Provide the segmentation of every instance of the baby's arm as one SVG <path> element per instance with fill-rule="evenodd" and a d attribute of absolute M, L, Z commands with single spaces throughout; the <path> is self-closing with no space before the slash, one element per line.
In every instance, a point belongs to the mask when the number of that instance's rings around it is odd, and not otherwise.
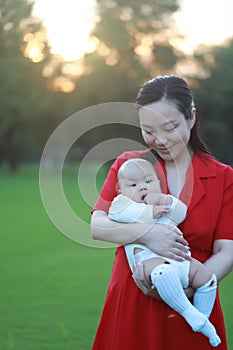
<path fill-rule="evenodd" d="M 160 206 L 163 205 L 167 206 L 172 204 L 172 200 L 171 196 L 161 193 L 152 193 L 147 195 L 145 200 L 146 202 L 146 204 L 156 205 Z"/>
<path fill-rule="evenodd" d="M 148 195 L 145 200 L 147 204 L 153 205 L 153 216 L 154 218 L 158 218 L 163 215 L 167 214 L 171 206 L 172 202 L 172 198 L 169 196 L 165 194 L 158 194 L 154 193 Z"/>
<path fill-rule="evenodd" d="M 138 222 L 139 223 L 153 223 L 153 207 L 152 205 L 148 205 L 144 203 L 138 203 L 123 195 L 118 195 L 113 201 L 111 207 L 110 205 L 109 214 L 109 218 L 115 221 L 126 223 Z"/>
<path fill-rule="evenodd" d="M 115 221 L 126 223 L 138 222 L 139 223 L 154 223 L 153 218 L 157 219 L 163 215 L 167 214 L 170 208 L 170 202 L 172 201 L 170 197 L 162 194 L 163 195 L 154 196 L 153 201 L 159 203 L 155 205 L 142 203 L 138 203 L 123 195 L 118 195 L 113 201 L 111 206 L 109 210 L 109 218 Z"/>

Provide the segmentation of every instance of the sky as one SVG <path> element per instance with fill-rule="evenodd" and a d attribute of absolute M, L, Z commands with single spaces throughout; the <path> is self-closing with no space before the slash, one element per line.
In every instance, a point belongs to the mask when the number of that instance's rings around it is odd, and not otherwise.
<path fill-rule="evenodd" d="M 89 41 L 89 33 L 94 25 L 93 21 L 94 17 L 94 0 L 35 0 L 34 14 L 44 20 L 44 23 L 48 30 L 48 36 L 51 42 L 53 53 L 60 54 L 65 60 L 74 60 L 82 57 L 84 51 L 90 52 L 94 50 L 94 44 Z M 192 51 L 197 44 L 220 43 L 227 38 L 233 36 L 233 23 L 232 19 L 233 7 L 233 0 L 180 0 L 181 7 L 181 11 L 175 15 L 176 22 L 180 30 L 186 37 L 186 41 L 180 46 L 182 50 L 188 53 Z"/>
<path fill-rule="evenodd" d="M 190 52 L 197 44 L 220 43 L 226 39 L 233 36 L 233 23 L 232 19 L 233 7 L 233 0 L 180 0 L 182 11 L 175 16 L 180 29 L 187 37 L 186 42 L 181 46 L 185 51 Z"/>
<path fill-rule="evenodd" d="M 35 0 L 34 12 L 33 14 L 43 19 L 44 24 L 47 28 L 49 38 L 52 45 L 52 53 L 62 55 L 65 60 L 74 60 L 82 57 L 84 51 L 90 52 L 95 49 L 89 41 L 89 34 L 94 25 L 93 21 L 94 17 L 94 0 Z"/>

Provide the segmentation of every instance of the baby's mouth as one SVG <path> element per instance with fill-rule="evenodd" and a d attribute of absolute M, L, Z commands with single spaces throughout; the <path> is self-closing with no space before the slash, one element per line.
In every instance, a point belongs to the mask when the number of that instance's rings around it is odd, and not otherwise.
<path fill-rule="evenodd" d="M 141 200 L 144 201 L 146 197 L 146 194 L 144 194 L 143 196 L 142 194 Z"/>

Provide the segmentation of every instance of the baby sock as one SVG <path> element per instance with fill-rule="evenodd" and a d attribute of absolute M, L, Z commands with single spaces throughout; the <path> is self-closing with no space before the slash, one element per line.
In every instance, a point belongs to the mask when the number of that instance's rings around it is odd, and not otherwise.
<path fill-rule="evenodd" d="M 194 296 L 193 302 L 196 309 L 198 309 L 201 313 L 205 314 L 209 318 L 213 308 L 215 300 L 217 287 L 217 279 L 215 275 L 213 275 L 211 279 L 206 284 L 201 287 L 196 289 Z"/>
<path fill-rule="evenodd" d="M 210 342 L 212 346 L 217 346 L 221 341 L 217 334 L 215 329 L 213 325 L 208 320 L 207 316 L 198 311 L 191 303 L 186 296 L 180 282 L 179 277 L 175 269 L 168 264 L 161 264 L 153 269 L 151 275 L 151 279 L 153 284 L 156 288 L 161 298 L 171 307 L 182 315 L 190 325 L 194 331 L 203 333 L 204 335 L 208 337 Z"/>
<path fill-rule="evenodd" d="M 209 338 L 209 340 L 210 344 L 214 347 L 217 347 L 221 342 L 221 340 L 219 336 L 217 335 L 216 330 L 212 323 L 207 319 L 207 320 L 202 327 L 198 330 L 196 331 L 200 332 Z"/>

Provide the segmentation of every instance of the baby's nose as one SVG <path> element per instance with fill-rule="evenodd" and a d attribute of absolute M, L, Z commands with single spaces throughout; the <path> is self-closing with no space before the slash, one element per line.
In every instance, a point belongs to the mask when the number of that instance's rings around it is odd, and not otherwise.
<path fill-rule="evenodd" d="M 143 183 L 139 185 L 139 191 L 147 190 L 147 187 L 145 183 L 143 185 Z"/>

